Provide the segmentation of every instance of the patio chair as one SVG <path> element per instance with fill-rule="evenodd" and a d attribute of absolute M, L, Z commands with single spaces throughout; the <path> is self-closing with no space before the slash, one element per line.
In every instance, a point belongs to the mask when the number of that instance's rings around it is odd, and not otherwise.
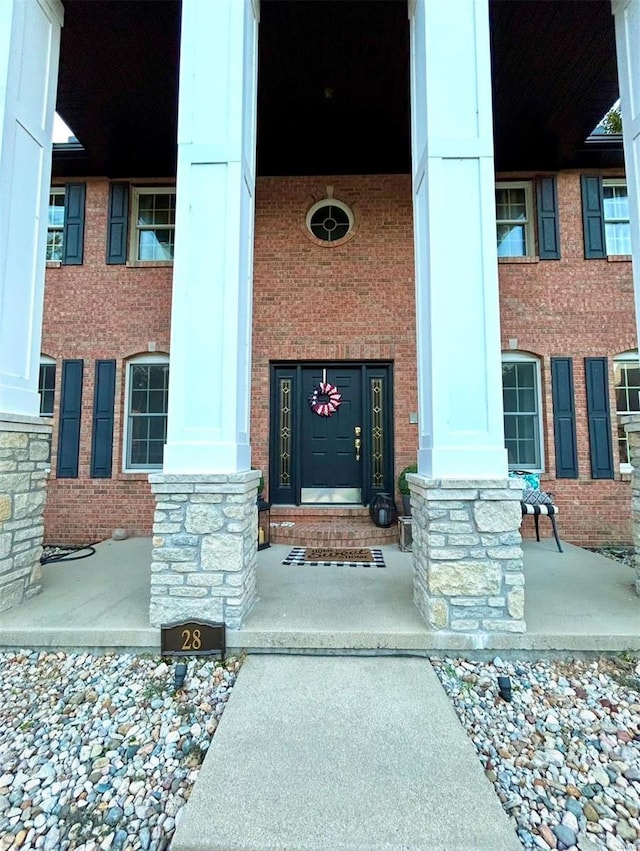
<path fill-rule="evenodd" d="M 511 471 L 509 475 L 524 480 L 525 484 L 521 506 L 522 517 L 533 515 L 535 524 L 536 540 L 540 542 L 539 525 L 539 515 L 548 516 L 552 527 L 553 533 L 559 552 L 563 552 L 559 539 L 557 530 L 556 517 L 559 511 L 552 494 L 541 490 L 539 486 L 539 475 L 524 471 Z"/>

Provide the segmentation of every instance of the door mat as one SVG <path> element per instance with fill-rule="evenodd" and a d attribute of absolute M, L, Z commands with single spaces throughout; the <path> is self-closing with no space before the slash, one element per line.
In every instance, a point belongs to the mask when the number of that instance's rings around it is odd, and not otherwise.
<path fill-rule="evenodd" d="M 288 565 L 300 566 L 304 565 L 319 566 L 381 567 L 385 567 L 384 557 L 381 548 L 340 548 L 328 547 L 322 548 L 298 547 L 292 549 L 282 563 Z"/>

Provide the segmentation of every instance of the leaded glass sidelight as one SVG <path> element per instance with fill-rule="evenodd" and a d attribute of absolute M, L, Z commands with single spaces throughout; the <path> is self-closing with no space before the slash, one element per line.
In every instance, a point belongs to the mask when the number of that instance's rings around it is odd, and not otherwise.
<path fill-rule="evenodd" d="M 278 426 L 279 448 L 279 485 L 283 487 L 291 487 L 291 444 L 292 436 L 291 417 L 292 395 L 292 378 L 282 378 L 279 382 L 279 419 Z"/>
<path fill-rule="evenodd" d="M 384 405 L 383 378 L 372 378 L 370 382 L 371 404 L 371 483 L 372 487 L 378 489 L 384 487 L 384 451 L 383 447 L 384 439 Z"/>

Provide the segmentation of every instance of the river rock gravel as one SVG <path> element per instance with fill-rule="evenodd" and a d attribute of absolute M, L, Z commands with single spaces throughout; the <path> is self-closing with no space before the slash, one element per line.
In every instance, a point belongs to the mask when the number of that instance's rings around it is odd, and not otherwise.
<path fill-rule="evenodd" d="M 231 657 L 223 663 L 205 659 L 190 660 L 183 688 L 174 690 L 174 663 L 137 655 L 23 651 L 0 653 L 0 851 L 37 848 L 46 851 L 162 851 L 169 848 L 173 833 L 232 689 L 242 660 Z"/>
<path fill-rule="evenodd" d="M 615 659 L 551 661 L 505 661 L 497 657 L 490 663 L 448 658 L 430 660 L 477 752 L 486 772 L 525 849 L 555 849 L 565 851 L 640 851 L 640 662 L 624 655 Z M 499 695 L 498 676 L 508 676 L 513 690 L 511 703 Z"/>

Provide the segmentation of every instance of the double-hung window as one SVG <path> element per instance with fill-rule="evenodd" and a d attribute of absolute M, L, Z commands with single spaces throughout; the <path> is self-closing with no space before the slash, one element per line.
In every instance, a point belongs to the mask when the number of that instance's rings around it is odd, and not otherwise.
<path fill-rule="evenodd" d="M 622 473 L 632 472 L 628 446 L 628 439 L 623 425 L 620 418 L 627 414 L 635 414 L 640 413 L 640 365 L 637 351 L 631 351 L 623 354 L 614 359 L 614 365 L 616 400 L 616 411 L 618 418 L 618 440 L 620 469 Z"/>
<path fill-rule="evenodd" d="M 65 209 L 65 187 L 51 187 L 49 195 L 46 258 L 47 261 L 56 261 L 61 262 L 63 258 L 63 241 Z"/>
<path fill-rule="evenodd" d="M 158 469 L 162 467 L 167 431 L 169 364 L 168 359 L 162 355 L 149 355 L 129 362 L 127 370 L 127 406 L 125 448 L 125 470 L 129 471 Z"/>
<path fill-rule="evenodd" d="M 54 413 L 55 379 L 56 371 L 56 364 L 53 359 L 49 360 L 43 356 L 41 360 L 39 371 L 40 416 L 52 417 Z"/>
<path fill-rule="evenodd" d="M 130 258 L 136 261 L 172 261 L 174 256 L 175 216 L 176 194 L 174 187 L 152 187 L 148 188 L 133 188 L 132 204 L 133 218 L 131 232 Z"/>
<path fill-rule="evenodd" d="M 631 255 L 631 236 L 630 231 L 628 194 L 626 182 L 622 179 L 604 179 L 602 182 L 605 237 L 607 255 Z"/>
<path fill-rule="evenodd" d="M 538 360 L 528 355 L 503 355 L 502 373 L 505 444 L 508 454 L 508 464 L 510 469 L 522 469 L 532 471 L 541 471 L 543 466 L 540 382 L 540 369 Z"/>
<path fill-rule="evenodd" d="M 497 182 L 495 191 L 496 199 L 497 252 L 499 258 L 533 256 L 535 253 L 533 215 L 532 188 L 530 181 Z"/>

